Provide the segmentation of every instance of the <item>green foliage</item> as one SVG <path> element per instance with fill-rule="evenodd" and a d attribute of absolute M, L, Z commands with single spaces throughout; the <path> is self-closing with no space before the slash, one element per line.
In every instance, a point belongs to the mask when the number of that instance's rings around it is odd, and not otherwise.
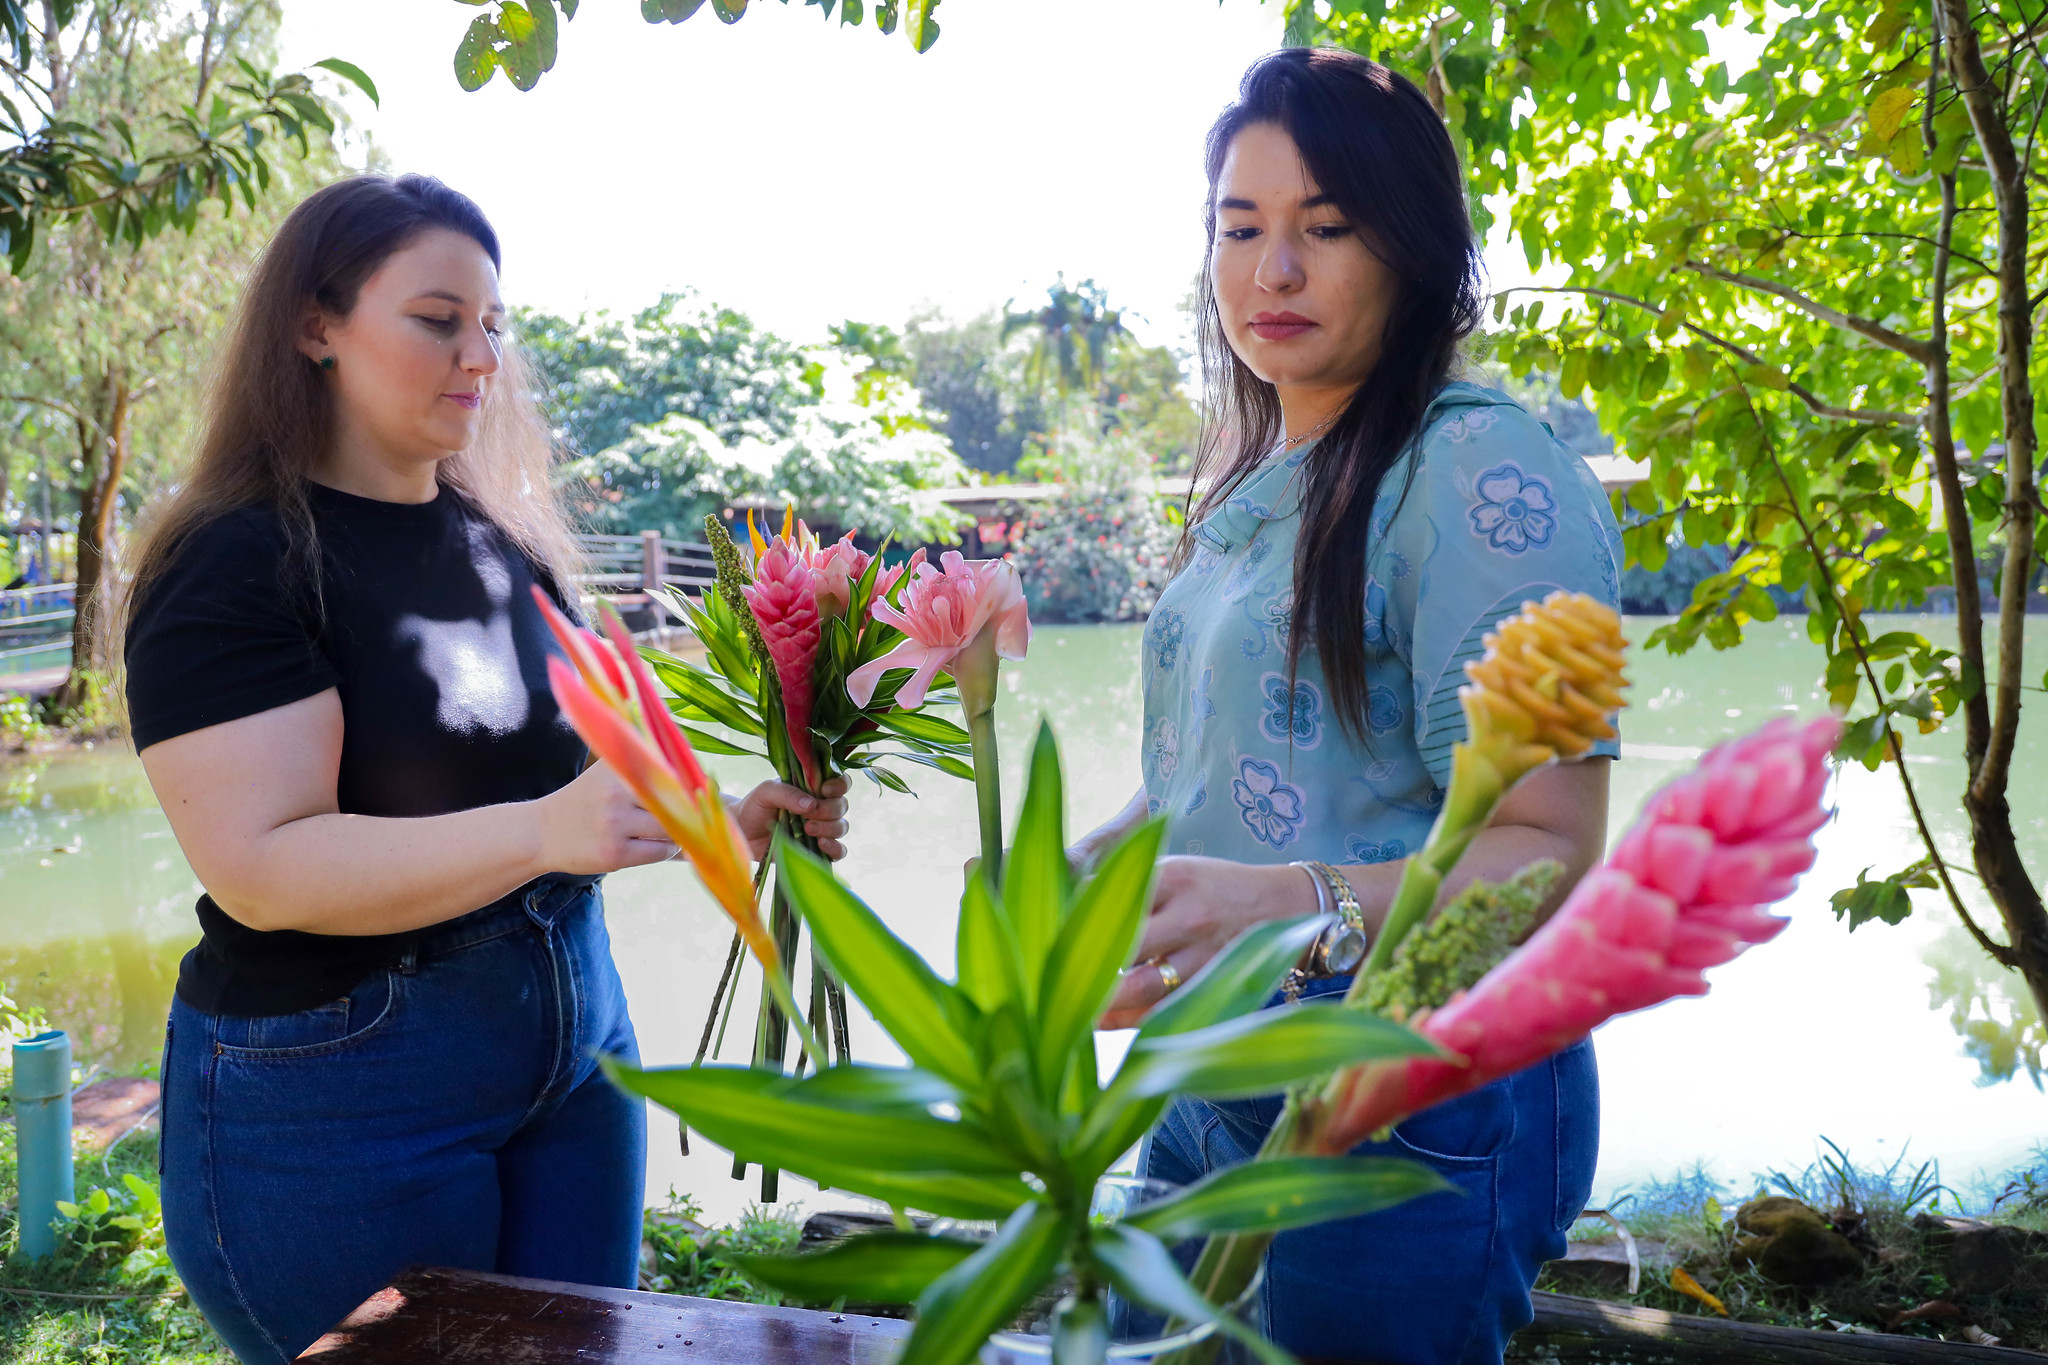
<path fill-rule="evenodd" d="M 211 198 L 230 209 L 238 196 L 251 210 L 270 186 L 281 148 L 292 142 L 301 158 L 309 153 L 309 132 L 333 133 L 337 108 L 303 73 L 273 74 L 229 48 L 241 22 L 201 27 L 193 17 L 126 0 L 66 0 L 34 9 L 18 0 L 0 0 L 0 44 L 10 48 L 22 78 L 8 82 L 18 98 L 0 98 L 0 195 L 0 259 L 17 275 L 28 269 L 36 242 L 61 222 L 90 217 L 107 241 L 135 246 L 173 226 L 190 235 L 198 226 L 200 205 Z M 94 109 L 89 88 L 95 67 L 120 69 L 131 91 L 147 86 L 146 73 L 134 68 L 139 53 L 146 68 L 152 49 L 182 51 L 196 44 L 203 67 L 218 65 L 227 79 L 193 81 L 190 100 L 155 101 L 150 109 Z M 332 58 L 316 64 L 376 95 L 373 83 L 351 63 Z M 75 107 L 71 98 L 82 84 L 89 98 Z"/>
<path fill-rule="evenodd" d="M 556 62 L 561 24 L 575 18 L 581 0 L 456 0 L 462 4 L 488 8 L 472 20 L 453 58 L 456 80 L 466 92 L 481 89 L 501 68 L 518 90 L 529 91 Z M 859 27 L 871 5 L 877 29 L 887 36 L 900 27 L 917 53 L 928 52 L 941 33 L 934 16 L 939 0 L 838 0 L 840 26 Z M 640 14 L 647 24 L 682 24 L 704 8 L 707 0 L 640 0 Z M 749 0 L 710 0 L 710 10 L 724 24 L 736 23 L 745 15 Z M 804 0 L 804 7 L 819 7 L 828 23 L 833 18 L 834 0 Z M 0 29 L 5 27 L 4 9 L 0 9 Z M 16 0 L 0 0 L 0 6 L 12 5 Z"/>
<path fill-rule="evenodd" d="M 750 1258 L 788 1253 L 797 1249 L 802 1227 L 794 1209 L 770 1210 L 755 1205 L 746 1210 L 737 1224 L 713 1230 L 703 1227 L 701 1207 L 689 1196 L 672 1191 L 666 1205 L 648 1210 L 644 1218 L 642 1267 L 639 1288 L 652 1292 L 778 1305 L 787 1301 L 782 1294 L 763 1290 L 741 1270 L 741 1263 Z"/>
<path fill-rule="evenodd" d="M 1168 577 L 1179 531 L 1158 498 L 1139 486 L 1126 485 L 1120 488 L 1067 490 L 1049 504 L 1043 504 L 1011 526 L 1012 553 L 1035 621 L 1109 621 L 1141 619 L 1149 613 Z"/>
<path fill-rule="evenodd" d="M 0 751 L 20 749 L 45 738 L 49 731 L 35 702 L 23 693 L 0 693 Z"/>
<path fill-rule="evenodd" d="M 1838 919 L 1846 919 L 1851 931 L 1874 918 L 1892 926 L 1902 922 L 1911 912 L 1910 889 L 1935 889 L 1938 885 L 1929 861 L 1924 859 L 1899 872 L 1873 881 L 1868 878 L 1868 867 L 1859 872 L 1855 886 L 1834 892 L 1830 904 Z"/>
<path fill-rule="evenodd" d="M 1461 150 L 1475 211 L 1490 196 L 1535 269 L 1562 283 L 1503 290 L 1494 299 L 1494 358 L 1511 373 L 1556 373 L 1562 395 L 1591 404 L 1625 455 L 1649 463 L 1649 477 L 1629 491 L 1624 542 L 1631 564 L 1659 569 L 1674 537 L 1727 557 L 1649 643 L 1682 653 L 1701 642 L 1728 649 L 1790 597 L 1805 600 L 1809 635 L 1826 649 L 1829 700 L 1858 718 L 1845 752 L 1873 768 L 1948 721 L 1966 727 L 1975 860 L 2007 869 L 1983 882 L 2015 943 L 2048 935 L 2048 914 L 2020 862 L 2002 790 L 2019 714 L 1992 690 L 2000 662 L 2019 660 L 2023 600 L 2039 592 L 2034 563 L 2016 561 L 1999 586 L 2004 635 L 1979 651 L 1973 619 L 1955 651 L 1873 628 L 1868 612 L 1920 608 L 1945 584 L 1976 588 L 1980 557 L 2004 544 L 2033 556 L 2032 516 L 2013 517 L 2011 503 L 2035 506 L 2031 409 L 2009 420 L 2004 405 L 2047 377 L 2027 341 L 2000 342 L 2000 316 L 2026 312 L 2044 284 L 2038 255 L 2018 262 L 2001 296 L 1999 205 L 2040 225 L 2025 165 L 2048 91 L 2027 11 L 2005 0 L 1968 11 L 1975 29 L 1936 34 L 1933 4 L 1822 5 L 1784 10 L 1730 0 L 1685 0 L 1652 6 L 1518 5 L 1492 0 L 1335 6 L 1289 0 L 1291 34 L 1361 49 L 1425 80 Z M 1855 890 L 1843 910 L 1896 919 L 1909 882 L 1891 877 Z M 2003 946 L 1991 948 L 2048 1002 L 2048 969 Z M 2021 170 L 1995 181 L 1992 145 L 2018 145 Z M 1983 60 L 1990 77 L 1959 78 L 1956 62 Z M 1946 875 L 1937 879 L 1960 912 L 1969 909 Z"/>
<path fill-rule="evenodd" d="M 964 471 L 932 431 L 908 384 L 854 347 L 808 351 L 758 328 L 739 311 L 698 305 L 687 295 L 669 294 L 627 320 L 603 312 L 575 320 L 529 310 L 518 315 L 521 339 L 535 363 L 558 436 L 575 457 L 566 468 L 580 510 L 592 529 L 625 533 L 658 528 L 671 537 L 692 538 L 702 517 L 745 497 L 795 503 L 812 523 L 923 542 L 955 540 L 957 519 L 931 492 L 964 481 Z M 870 345 L 884 329 L 865 329 L 861 338 Z"/>
<path fill-rule="evenodd" d="M 1242 935 L 1146 1022 L 1118 1075 L 1100 1087 L 1092 1031 L 1137 940 L 1149 902 L 1162 823 L 1148 821 L 1104 857 L 1095 876 L 1077 883 L 1066 862 L 1061 770 L 1050 731 L 1041 727 L 1021 815 L 999 889 L 978 869 L 962 902 L 957 982 L 941 978 L 814 857 L 784 840 L 774 852 L 784 888 L 828 963 L 913 1062 L 901 1068 L 842 1065 L 805 1078 L 722 1065 L 643 1070 L 608 1062 L 616 1082 L 673 1110 L 689 1125 L 742 1157 L 902 1207 L 1003 1223 L 978 1250 L 887 1233 L 871 1263 L 855 1251 L 746 1262 L 762 1281 L 815 1299 L 915 1292 L 919 1320 L 902 1356 L 907 1365 L 964 1363 L 1064 1265 L 1078 1288 L 1058 1311 L 1054 1331 L 1101 1357 L 1096 1323 L 1105 1284 L 1188 1318 L 1215 1317 L 1146 1226 L 1180 1239 L 1251 1226 L 1279 1228 L 1350 1215 L 1441 1186 L 1426 1169 L 1399 1162 L 1276 1164 L 1195 1187 L 1170 1205 L 1135 1209 L 1122 1224 L 1095 1224 L 1088 1216 L 1096 1183 L 1178 1090 L 1220 1096 L 1268 1092 L 1362 1060 L 1418 1055 L 1430 1045 L 1393 1022 L 1327 1004 L 1260 1010 L 1317 927 L 1314 920 L 1269 923 Z"/>
<path fill-rule="evenodd" d="M 1472 987 L 1537 927 L 1541 910 L 1563 869 L 1559 863 L 1546 859 L 1529 864 L 1504 883 L 1472 882 L 1438 913 L 1409 933 L 1399 944 L 1385 969 L 1375 974 L 1366 985 L 1364 999 L 1368 1009 L 1406 1019 L 1420 1009 L 1441 1007 L 1456 993 Z"/>

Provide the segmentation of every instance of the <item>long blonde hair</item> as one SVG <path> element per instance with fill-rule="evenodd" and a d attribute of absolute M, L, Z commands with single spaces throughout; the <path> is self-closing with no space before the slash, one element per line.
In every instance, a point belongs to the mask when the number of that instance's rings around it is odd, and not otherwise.
<path fill-rule="evenodd" d="M 297 330 L 309 303 L 338 318 L 351 313 L 363 283 L 392 255 L 425 231 L 443 227 L 471 237 L 500 265 L 497 235 L 475 203 L 430 176 L 359 175 L 325 186 L 302 201 L 284 222 L 253 269 L 212 381 L 202 436 L 184 481 L 138 528 L 124 557 L 129 572 L 120 608 L 101 613 L 111 632 L 104 658 L 120 669 L 122 640 L 155 581 L 191 534 L 228 512 L 247 506 L 276 512 L 288 538 L 287 573 L 317 583 L 321 559 L 309 501 L 310 474 L 334 426 L 334 399 L 322 373 L 296 347 Z M 508 340 L 499 374 L 489 389 L 476 442 L 440 463 L 437 477 L 492 522 L 568 598 L 577 555 L 567 513 L 553 486 L 554 444 L 531 394 L 526 368 Z"/>

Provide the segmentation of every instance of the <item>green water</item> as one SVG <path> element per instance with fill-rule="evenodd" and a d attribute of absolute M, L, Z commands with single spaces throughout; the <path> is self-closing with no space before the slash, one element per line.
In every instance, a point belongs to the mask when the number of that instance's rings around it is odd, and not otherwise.
<path fill-rule="evenodd" d="M 1807 1164 L 1822 1133 L 1865 1160 L 1939 1158 L 1952 1185 L 2021 1161 L 2048 1130 L 2048 1102 L 2026 1078 L 1991 1084 L 1949 1021 L 1960 1003 L 1990 1036 L 2030 1015 L 2009 981 L 1987 965 L 1930 896 L 1906 925 L 1846 932 L 1827 909 L 1828 895 L 1869 865 L 1887 872 L 1916 856 L 1897 775 L 1856 769 L 1839 782 L 1839 819 L 1822 834 L 1820 864 L 1788 906 L 1795 923 L 1778 941 L 1716 972 L 1714 994 L 1618 1021 L 1601 1031 L 1604 1192 L 1703 1160 L 1727 1179 Z M 190 904 L 199 891 L 131 753 L 105 748 L 0 768 L 0 979 L 72 1032 L 86 1060 L 125 1069 L 154 1059 L 178 960 L 195 936 Z M 1819 655 L 1796 620 L 1765 625 L 1736 653 L 1638 654 L 1610 825 L 1618 832 L 1653 788 L 1681 771 L 1702 748 L 1781 713 L 1820 714 Z M 1139 784 L 1138 627 L 1040 628 L 1027 661 L 1007 668 L 1000 723 L 1008 790 L 1015 800 L 1027 743 L 1041 713 L 1056 724 L 1067 765 L 1069 823 L 1077 830 L 1118 811 Z M 646 1058 L 657 1065 L 690 1059 L 730 933 L 684 867 L 669 865 L 614 874 L 606 890 L 612 933 Z M 973 796 L 968 785 L 919 770 L 916 799 L 859 787 L 847 880 L 941 969 L 950 971 L 952 915 L 961 862 L 975 848 Z M 657 1198 L 671 1184 L 695 1193 L 715 1216 L 736 1214 L 754 1189 L 731 1181 L 722 1153 L 679 1154 L 673 1121 L 655 1113 L 648 1184 Z M 1942 733 L 1919 742 L 1909 768 L 1940 838 L 1962 854 L 1960 737 Z M 2015 762 L 2014 802 L 2029 863 L 2048 872 L 2048 801 L 2038 780 L 2048 729 L 2038 725 Z M 865 1018 L 854 1021 L 856 1054 L 889 1058 L 889 1044 Z M 715 764 L 726 785 L 739 788 L 763 775 L 746 759 Z M 749 1031 L 742 1016 L 727 1043 L 728 1058 L 743 1052 Z M 1656 622 L 1632 620 L 1629 633 L 1640 639 Z"/>

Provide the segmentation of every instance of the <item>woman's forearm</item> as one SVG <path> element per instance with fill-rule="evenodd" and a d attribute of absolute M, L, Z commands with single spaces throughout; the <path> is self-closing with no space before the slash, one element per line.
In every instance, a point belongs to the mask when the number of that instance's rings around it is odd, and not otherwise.
<path fill-rule="evenodd" d="M 220 907 L 238 921 L 258 930 L 293 930 L 336 935 L 371 935 L 400 932 L 438 923 L 487 905 L 545 871 L 543 804 L 533 800 L 420 818 L 389 818 L 323 813 L 284 823 L 256 840 L 227 875 L 201 878 Z"/>

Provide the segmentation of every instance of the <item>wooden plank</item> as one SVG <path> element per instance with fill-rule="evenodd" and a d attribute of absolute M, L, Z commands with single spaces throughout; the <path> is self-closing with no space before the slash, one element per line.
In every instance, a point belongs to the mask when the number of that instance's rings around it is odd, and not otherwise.
<path fill-rule="evenodd" d="M 910 1325 L 902 1321 L 600 1288 L 436 1268 L 412 1268 L 401 1275 L 298 1357 L 322 1365 L 428 1365 L 432 1362 L 513 1365 L 584 1361 L 626 1365 L 889 1365 Z"/>
<path fill-rule="evenodd" d="M 1626 1362 L 1630 1365 L 2043 1365 L 2048 1355 L 2001 1347 L 1986 1347 L 1893 1335 L 1829 1332 L 1751 1324 L 1681 1314 L 1539 1291 L 1533 1294 L 1536 1321 L 1512 1338 L 1506 1360 L 1558 1365 Z"/>

